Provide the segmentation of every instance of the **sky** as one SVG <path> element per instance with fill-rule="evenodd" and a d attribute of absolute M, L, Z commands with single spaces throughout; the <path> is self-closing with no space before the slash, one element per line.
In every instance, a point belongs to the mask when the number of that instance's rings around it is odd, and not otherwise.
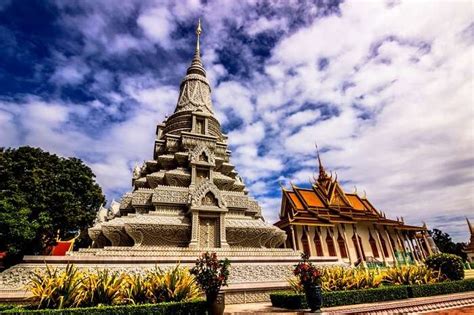
<path fill-rule="evenodd" d="M 400 1 L 275 1 L 117 0 L 22 1 L 0 0 L 0 147 L 36 146 L 63 156 L 77 156 L 92 168 L 109 202 L 130 190 L 133 165 L 152 158 L 155 126 L 175 110 L 180 82 L 193 56 L 195 41 L 194 31 L 198 17 L 202 19 L 201 49 L 203 62 L 212 86 L 214 110 L 228 136 L 234 164 L 254 197 L 258 199 L 267 221 L 276 222 L 281 200 L 280 181 L 285 185 L 309 186 L 310 179 L 317 171 L 315 143 L 319 146 L 324 167 L 336 174 L 346 191 L 356 190 L 392 218 L 403 216 L 406 223 L 442 229 L 458 241 L 468 241 L 467 215 L 474 221 L 474 134 L 473 78 L 474 8 L 470 0 Z"/>

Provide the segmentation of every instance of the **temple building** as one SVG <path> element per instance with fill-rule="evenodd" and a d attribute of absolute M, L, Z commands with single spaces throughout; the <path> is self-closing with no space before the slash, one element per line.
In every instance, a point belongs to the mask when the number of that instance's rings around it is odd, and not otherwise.
<path fill-rule="evenodd" d="M 469 262 L 474 262 L 474 229 L 471 224 L 468 218 L 466 218 L 467 223 L 469 228 L 470 236 L 470 241 L 464 251 L 467 255 L 467 258 Z"/>
<path fill-rule="evenodd" d="M 319 175 L 311 184 L 311 188 L 302 188 L 292 185 L 291 189 L 282 188 L 282 200 L 280 214 L 280 220 L 274 224 L 287 232 L 286 247 L 306 252 L 314 259 L 328 260 L 332 258 L 340 262 L 355 266 L 360 265 L 394 265 L 420 262 L 433 253 L 438 251 L 433 241 L 427 232 L 426 225 L 420 226 L 413 226 L 405 224 L 403 218 L 394 220 L 388 219 L 384 213 L 376 209 L 365 196 L 361 197 L 356 192 L 350 193 L 344 192 L 339 182 L 324 170 L 318 151 Z"/>

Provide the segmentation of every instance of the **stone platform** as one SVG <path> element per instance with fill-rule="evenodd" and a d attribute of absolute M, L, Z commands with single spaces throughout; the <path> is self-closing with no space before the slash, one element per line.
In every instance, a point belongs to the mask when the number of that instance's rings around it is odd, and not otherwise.
<path fill-rule="evenodd" d="M 226 304 L 252 303 L 269 301 L 270 292 L 287 289 L 288 287 L 287 279 L 292 276 L 293 266 L 300 260 L 300 254 L 292 249 L 258 248 L 208 248 L 195 249 L 174 247 L 165 248 L 153 247 L 107 247 L 100 249 L 82 249 L 76 252 L 72 252 L 67 256 L 25 256 L 23 263 L 13 266 L 0 274 L 0 302 L 2 296 L 8 296 L 11 300 L 25 298 L 24 286 L 27 282 L 31 271 L 43 268 L 47 265 L 63 269 L 67 264 L 74 264 L 80 268 L 95 269 L 107 268 L 113 270 L 134 273 L 142 273 L 156 267 L 163 269 L 173 268 L 178 263 L 183 266 L 192 267 L 199 256 L 205 251 L 216 252 L 220 259 L 227 257 L 231 262 L 229 282 L 229 286 L 224 288 L 226 295 Z M 320 258 L 312 261 L 321 264 L 338 264 L 337 258 Z"/>

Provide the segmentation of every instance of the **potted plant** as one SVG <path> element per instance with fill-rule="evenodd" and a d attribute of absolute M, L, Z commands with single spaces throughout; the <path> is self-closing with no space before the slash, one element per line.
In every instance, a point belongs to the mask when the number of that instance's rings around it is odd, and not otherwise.
<path fill-rule="evenodd" d="M 220 315 L 224 313 L 225 303 L 225 296 L 220 290 L 221 286 L 226 286 L 229 275 L 229 270 L 230 262 L 228 259 L 218 260 L 216 253 L 204 252 L 201 257 L 197 259 L 196 264 L 191 270 L 191 272 L 195 277 L 197 282 L 206 294 L 206 298 L 208 305 L 208 310 L 209 314 Z"/>
<path fill-rule="evenodd" d="M 311 310 L 311 312 L 319 311 L 322 304 L 321 284 L 321 273 L 309 260 L 309 255 L 305 253 L 301 255 L 302 259 L 295 267 L 294 271 L 294 275 L 298 277 L 300 283 L 303 287 L 305 294 L 307 303 Z"/>

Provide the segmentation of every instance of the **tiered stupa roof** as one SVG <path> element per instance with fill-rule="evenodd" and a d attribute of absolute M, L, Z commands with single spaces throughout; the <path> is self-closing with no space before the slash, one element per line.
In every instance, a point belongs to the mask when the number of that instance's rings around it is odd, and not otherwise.
<path fill-rule="evenodd" d="M 228 148 L 227 136 L 222 133 L 220 123 L 214 115 L 211 94 L 211 88 L 200 55 L 200 44 L 201 26 L 200 21 L 196 30 L 197 40 L 194 57 L 180 85 L 179 98 L 173 114 L 157 126 L 153 159 L 134 169 L 132 182 L 133 190 L 124 195 L 120 203 L 120 210 L 116 217 L 99 223 L 88 231 L 96 247 L 111 246 L 171 246 L 200 248 L 205 247 L 275 247 L 283 243 L 286 237 L 284 232 L 264 221 L 257 201 L 248 195 L 245 185 L 230 160 L 231 152 Z"/>

